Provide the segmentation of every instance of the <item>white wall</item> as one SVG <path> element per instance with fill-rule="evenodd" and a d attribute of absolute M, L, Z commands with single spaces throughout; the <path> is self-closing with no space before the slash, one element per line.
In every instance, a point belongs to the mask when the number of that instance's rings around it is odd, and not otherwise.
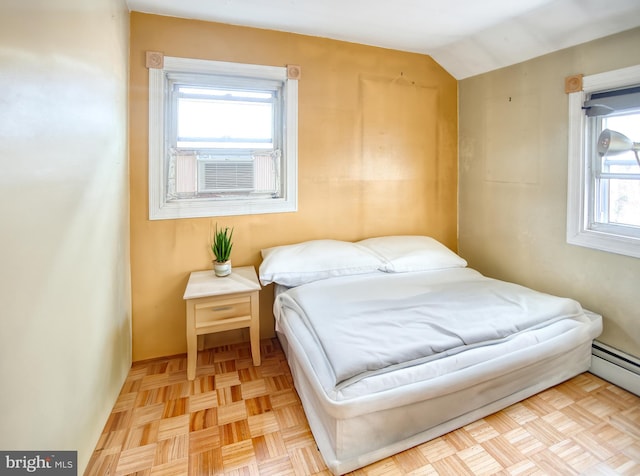
<path fill-rule="evenodd" d="M 128 54 L 128 12 L 123 0 L 3 0 L 0 6 L 0 270 L 0 447 L 4 450 L 79 450 L 79 475 L 89 459 L 131 364 L 128 192 L 127 112 Z"/>
<path fill-rule="evenodd" d="M 460 99 L 459 165 L 459 251 L 473 267 L 488 275 L 521 283 L 543 291 L 575 298 L 588 308 L 604 316 L 604 331 L 599 340 L 630 354 L 640 356 L 640 308 L 637 303 L 640 286 L 640 259 L 613 254 L 566 244 L 568 98 L 564 91 L 565 76 L 582 73 L 588 75 L 633 65 L 640 64 L 640 27 L 620 34 L 574 47 L 506 68 L 463 80 L 459 83 Z"/>

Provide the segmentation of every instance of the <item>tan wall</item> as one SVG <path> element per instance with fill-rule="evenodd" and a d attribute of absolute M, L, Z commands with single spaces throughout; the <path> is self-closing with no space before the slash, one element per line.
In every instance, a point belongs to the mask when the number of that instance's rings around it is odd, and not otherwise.
<path fill-rule="evenodd" d="M 587 75 L 640 64 L 640 28 L 568 49 L 506 68 L 460 81 L 460 223 L 459 249 L 470 265 L 491 276 L 515 281 L 545 291 L 575 298 L 588 308 L 604 315 L 604 331 L 600 341 L 640 357 L 640 309 L 637 298 L 640 287 L 640 259 L 627 257 L 566 244 L 568 98 L 564 91 L 564 77 L 580 73 Z"/>
<path fill-rule="evenodd" d="M 78 450 L 78 474 L 82 474 L 130 368 L 131 356 L 128 196 L 127 117 L 128 12 L 124 0 L 29 0 L 3 0 L 0 6 L 0 180 L 2 189 L 0 247 L 0 383 L 0 447 L 4 450 Z"/>
<path fill-rule="evenodd" d="M 457 82 L 429 57 L 335 41 L 278 32 L 135 13 L 131 13 L 131 101 L 130 105 L 132 285 L 133 305 L 133 360 L 186 352 L 183 294 L 190 270 L 208 269 L 211 258 L 207 248 L 211 225 L 235 226 L 234 265 L 259 265 L 261 248 L 311 239 L 328 238 L 351 240 L 387 234 L 431 234 L 455 250 L 457 235 Z M 164 55 L 272 65 L 298 64 L 303 69 L 299 89 L 299 212 L 216 218 L 148 221 L 147 151 L 148 129 L 148 72 L 144 66 L 145 50 L 162 51 Z M 263 337 L 273 335 L 272 287 L 261 291 L 261 321 Z"/>

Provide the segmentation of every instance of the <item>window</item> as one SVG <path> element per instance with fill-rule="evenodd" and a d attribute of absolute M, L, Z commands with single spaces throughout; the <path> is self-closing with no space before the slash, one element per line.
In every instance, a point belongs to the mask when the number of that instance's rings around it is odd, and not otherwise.
<path fill-rule="evenodd" d="M 617 154 L 602 154 L 598 149 L 598 140 L 602 132 L 607 129 L 624 135 L 634 142 L 640 142 L 640 65 L 606 73 L 583 77 L 583 90 L 569 94 L 569 174 L 567 228 L 567 239 L 569 243 L 640 258 L 640 165 L 633 151 Z"/>
<path fill-rule="evenodd" d="M 296 211 L 297 204 L 297 79 L 287 78 L 287 68 L 168 57 L 164 57 L 162 67 L 149 69 L 149 215 L 150 219 L 162 219 L 250 214 Z"/>

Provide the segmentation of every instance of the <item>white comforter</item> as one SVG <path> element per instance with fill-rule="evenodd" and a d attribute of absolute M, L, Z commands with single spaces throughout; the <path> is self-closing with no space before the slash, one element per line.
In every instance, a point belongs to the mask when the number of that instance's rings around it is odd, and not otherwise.
<path fill-rule="evenodd" d="M 367 377 L 452 356 L 467 350 L 502 343 L 516 338 L 523 332 L 540 328 L 559 321 L 578 318 L 584 314 L 580 304 L 570 299 L 556 297 L 513 284 L 487 278 L 470 268 L 457 268 L 430 273 L 377 274 L 318 281 L 291 289 L 277 296 L 275 306 L 277 323 L 283 313 L 297 315 L 321 350 L 330 368 L 335 388 L 344 387 Z"/>

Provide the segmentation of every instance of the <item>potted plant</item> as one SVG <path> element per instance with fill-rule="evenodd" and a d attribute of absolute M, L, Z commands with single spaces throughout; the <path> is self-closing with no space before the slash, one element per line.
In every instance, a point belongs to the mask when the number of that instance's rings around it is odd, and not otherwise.
<path fill-rule="evenodd" d="M 211 246 L 212 253 L 215 257 L 213 264 L 215 275 L 220 277 L 229 275 L 231 272 L 231 265 L 230 256 L 233 244 L 232 242 L 233 230 L 227 227 L 219 229 L 217 223 L 214 237 Z"/>

